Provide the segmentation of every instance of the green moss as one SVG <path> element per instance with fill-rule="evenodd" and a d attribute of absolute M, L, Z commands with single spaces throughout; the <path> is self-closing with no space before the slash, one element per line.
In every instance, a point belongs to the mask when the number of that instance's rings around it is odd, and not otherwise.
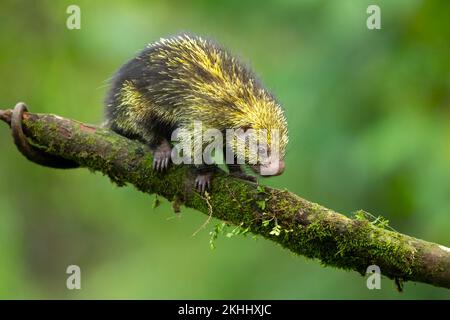
<path fill-rule="evenodd" d="M 291 225 L 293 232 L 286 232 L 284 236 L 279 238 L 268 235 L 265 236 L 279 243 L 297 253 L 312 258 L 320 259 L 323 266 L 332 266 L 348 270 L 352 269 L 364 274 L 368 265 L 377 264 L 389 276 L 395 275 L 406 280 L 411 274 L 413 266 L 415 249 L 402 239 L 400 235 L 376 227 L 367 221 L 351 220 L 338 214 L 330 215 L 322 210 L 320 206 L 310 206 L 315 217 L 310 224 L 305 226 L 296 224 Z"/>

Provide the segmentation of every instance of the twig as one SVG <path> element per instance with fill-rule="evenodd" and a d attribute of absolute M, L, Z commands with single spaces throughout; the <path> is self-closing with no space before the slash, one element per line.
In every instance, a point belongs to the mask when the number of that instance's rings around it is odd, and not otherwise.
<path fill-rule="evenodd" d="M 209 200 L 210 198 L 208 192 L 205 192 L 205 196 L 202 196 L 203 200 L 204 199 L 208 206 L 208 210 L 209 214 L 207 219 L 206 220 L 192 235 L 192 236 L 196 236 L 196 235 L 200 230 L 204 229 L 211 219 L 212 218 L 213 208 Z"/>

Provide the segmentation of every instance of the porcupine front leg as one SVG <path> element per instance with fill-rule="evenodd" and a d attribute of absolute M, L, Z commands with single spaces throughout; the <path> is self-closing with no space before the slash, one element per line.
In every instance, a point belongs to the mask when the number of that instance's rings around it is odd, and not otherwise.
<path fill-rule="evenodd" d="M 195 178 L 195 187 L 199 192 L 203 194 L 206 191 L 211 188 L 211 183 L 212 177 L 216 170 L 217 170 L 217 166 L 213 164 L 214 165 L 209 165 L 204 164 L 200 165 L 195 165 L 194 169 L 196 177 Z"/>
<path fill-rule="evenodd" d="M 161 172 L 167 169 L 170 163 L 171 153 L 172 149 L 170 143 L 165 138 L 161 138 L 157 143 L 154 143 L 150 144 L 150 147 L 153 152 L 153 169 L 159 172 Z"/>
<path fill-rule="evenodd" d="M 257 180 L 255 176 L 249 175 L 243 170 L 242 165 L 238 164 L 227 164 L 227 167 L 231 176 L 241 179 L 253 182 L 257 182 Z"/>
<path fill-rule="evenodd" d="M 257 180 L 254 176 L 246 174 L 241 164 L 238 164 L 238 160 L 235 154 L 233 158 L 233 163 L 226 163 L 227 167 L 229 171 L 229 174 L 237 178 L 253 182 L 257 182 Z M 226 145 L 223 150 L 224 154 L 224 159 L 228 149 Z"/>

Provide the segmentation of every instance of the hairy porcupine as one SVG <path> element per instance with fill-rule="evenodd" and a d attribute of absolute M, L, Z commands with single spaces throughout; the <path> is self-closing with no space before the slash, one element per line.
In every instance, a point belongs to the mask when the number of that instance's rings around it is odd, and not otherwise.
<path fill-rule="evenodd" d="M 193 121 L 201 121 L 204 128 L 214 128 L 223 132 L 227 129 L 260 130 L 267 133 L 264 139 L 265 144 L 260 145 L 258 153 L 267 155 L 264 161 L 256 159 L 250 167 L 257 173 L 262 175 L 261 168 L 271 168 L 273 175 L 281 174 L 284 169 L 284 155 L 288 137 L 286 120 L 282 108 L 273 96 L 266 90 L 249 69 L 234 56 L 214 42 L 198 36 L 184 34 L 164 39 L 150 44 L 135 57 L 122 66 L 112 79 L 112 85 L 106 100 L 106 125 L 116 132 L 129 138 L 141 140 L 152 149 L 154 156 L 154 168 L 159 171 L 164 170 L 169 164 L 171 153 L 171 134 L 177 128 L 192 128 Z M 231 164 L 227 163 L 230 173 L 243 178 L 254 178 L 246 175 L 236 160 L 243 159 L 249 164 L 248 148 L 239 150 L 238 145 L 247 141 L 238 138 L 232 143 L 225 143 L 225 149 L 233 151 L 235 163 Z M 201 192 L 210 186 L 210 180 L 215 166 L 202 164 L 195 166 L 196 174 L 196 186 Z M 274 131 L 279 132 L 278 156 L 273 158 L 270 141 Z"/>

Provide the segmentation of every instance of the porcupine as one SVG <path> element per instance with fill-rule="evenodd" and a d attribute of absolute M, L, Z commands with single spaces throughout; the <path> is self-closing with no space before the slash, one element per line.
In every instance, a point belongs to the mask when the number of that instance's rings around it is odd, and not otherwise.
<path fill-rule="evenodd" d="M 256 179 L 246 174 L 241 163 L 253 163 L 249 167 L 262 176 L 265 171 L 277 176 L 284 171 L 284 157 L 288 136 L 287 125 L 283 110 L 272 94 L 267 91 L 253 73 L 236 57 L 213 41 L 194 35 L 182 34 L 177 36 L 166 38 L 150 44 L 135 57 L 124 64 L 112 78 L 111 87 L 106 99 L 106 126 L 116 132 L 126 137 L 139 140 L 148 145 L 153 152 L 153 169 L 163 171 L 170 165 L 171 149 L 171 135 L 175 129 L 192 128 L 193 121 L 201 121 L 203 128 L 215 128 L 224 133 L 226 129 L 251 129 L 266 133 L 264 143 L 260 143 L 257 154 L 265 154 L 266 158 L 250 159 L 248 148 L 238 149 L 239 143 L 247 143 L 246 139 L 237 139 L 232 143 L 227 141 L 224 148 L 233 151 L 233 163 L 227 163 L 230 174 L 245 179 L 252 180 Z M 194 168 L 196 176 L 195 187 L 202 192 L 209 188 L 216 165 L 196 164 Z M 271 142 L 275 129 L 279 134 L 277 157 L 272 157 Z"/>

